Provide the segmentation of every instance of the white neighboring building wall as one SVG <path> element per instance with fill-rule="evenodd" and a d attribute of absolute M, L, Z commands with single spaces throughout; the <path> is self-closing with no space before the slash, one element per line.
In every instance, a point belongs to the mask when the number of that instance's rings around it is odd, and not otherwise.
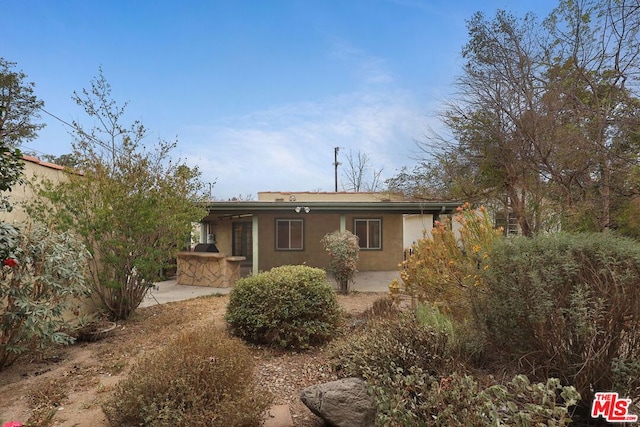
<path fill-rule="evenodd" d="M 426 237 L 431 237 L 431 230 L 433 227 L 433 214 L 406 214 L 403 219 L 403 247 L 407 249 L 411 248 L 412 244 Z"/>
<path fill-rule="evenodd" d="M 403 246 L 405 250 L 410 249 L 413 244 L 414 243 L 426 237 L 431 238 L 432 236 L 431 231 L 433 228 L 434 216 L 431 214 L 406 214 L 403 218 Z M 456 238 L 460 239 L 460 230 L 462 226 L 459 222 L 455 220 L 455 215 L 447 215 L 442 218 L 443 222 L 447 217 L 451 222 L 451 227 Z"/>

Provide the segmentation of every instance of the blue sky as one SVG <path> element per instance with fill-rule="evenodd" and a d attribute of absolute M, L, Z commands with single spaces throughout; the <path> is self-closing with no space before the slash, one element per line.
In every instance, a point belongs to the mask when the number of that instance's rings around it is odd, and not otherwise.
<path fill-rule="evenodd" d="M 73 92 L 89 86 L 101 66 L 118 103 L 128 102 L 127 120 L 141 119 L 149 131 L 147 138 L 149 145 L 159 138 L 179 141 L 173 155 L 201 168 L 203 182 L 215 182 L 213 197 L 224 200 L 237 196 L 257 195 L 258 191 L 334 191 L 334 147 L 340 147 L 340 162 L 349 151 L 365 153 L 384 179 L 395 175 L 402 166 L 413 166 L 417 152 L 415 140 L 423 140 L 430 129 L 439 129 L 437 114 L 454 90 L 451 83 L 462 70 L 461 49 L 467 39 L 465 23 L 477 9 L 492 17 L 497 9 L 506 9 L 520 16 L 529 11 L 543 19 L 558 3 L 553 0 L 223 0 L 202 1 L 188 0 L 0 0 L 3 31 L 0 40 L 0 56 L 15 63 L 36 85 L 36 93 L 45 103 L 45 109 L 66 121 L 77 120 L 87 125 L 92 124 L 70 98 Z M 36 140 L 26 143 L 23 148 L 38 154 L 62 155 L 71 151 L 71 137 L 66 126 L 44 113 L 41 120 L 47 124 Z M 343 164 L 339 170 L 339 190 L 342 184 Z"/>

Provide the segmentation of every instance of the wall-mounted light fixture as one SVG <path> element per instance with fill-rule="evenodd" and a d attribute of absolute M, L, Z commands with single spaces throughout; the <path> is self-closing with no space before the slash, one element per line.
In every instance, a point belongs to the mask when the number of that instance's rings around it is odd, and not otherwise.
<path fill-rule="evenodd" d="M 301 207 L 303 206 L 298 206 L 294 209 L 296 213 L 301 213 L 303 210 L 305 213 L 309 213 L 310 212 L 310 208 L 307 206 Z"/>

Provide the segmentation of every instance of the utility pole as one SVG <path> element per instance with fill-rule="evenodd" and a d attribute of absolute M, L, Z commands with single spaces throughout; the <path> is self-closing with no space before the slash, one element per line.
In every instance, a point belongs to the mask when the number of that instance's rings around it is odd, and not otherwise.
<path fill-rule="evenodd" d="M 338 192 L 338 165 L 340 164 L 338 161 L 338 157 L 339 147 L 335 147 L 334 150 L 334 168 L 335 192 Z"/>

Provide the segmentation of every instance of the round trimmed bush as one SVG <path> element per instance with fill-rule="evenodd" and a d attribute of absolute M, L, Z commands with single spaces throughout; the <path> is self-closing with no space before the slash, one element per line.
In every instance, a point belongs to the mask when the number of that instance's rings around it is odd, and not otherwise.
<path fill-rule="evenodd" d="M 127 378 L 118 383 L 115 392 L 103 405 L 103 411 L 112 426 L 239 426 L 260 425 L 270 404 L 270 396 L 258 387 L 254 370 L 254 361 L 248 349 L 240 340 L 232 338 L 211 326 L 186 332 L 160 350 L 144 357 L 132 369 Z"/>
<path fill-rule="evenodd" d="M 237 281 L 229 300 L 226 317 L 231 333 L 249 342 L 291 349 L 303 349 L 324 343 L 335 337 L 339 332 L 343 317 L 335 292 L 327 280 L 325 270 L 299 265 L 290 265 L 275 268 Z"/>

